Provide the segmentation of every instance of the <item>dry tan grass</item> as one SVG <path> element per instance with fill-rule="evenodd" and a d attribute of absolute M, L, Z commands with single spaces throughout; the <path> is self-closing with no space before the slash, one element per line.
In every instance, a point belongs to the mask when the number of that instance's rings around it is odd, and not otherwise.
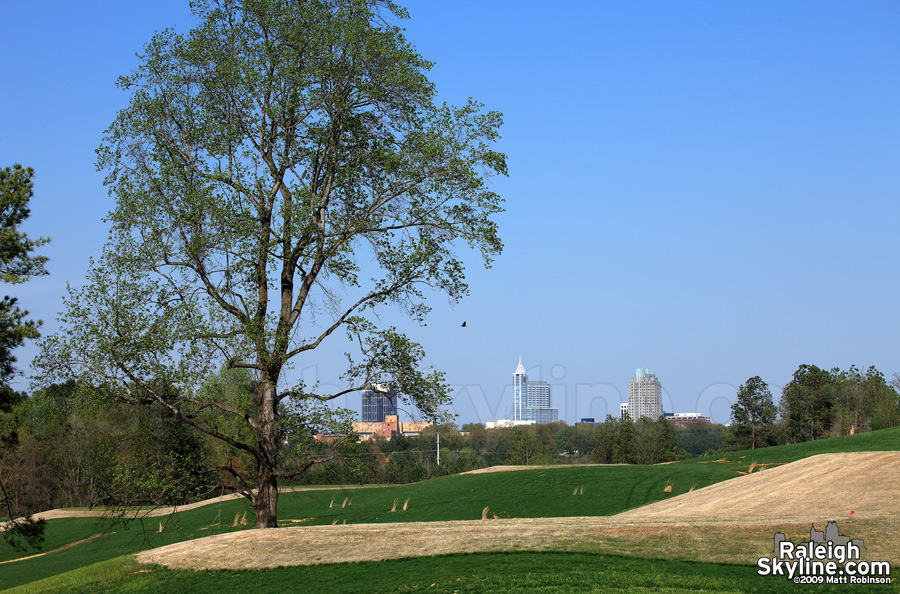
<path fill-rule="evenodd" d="M 607 518 L 580 518 L 502 519 L 490 522 L 472 521 L 321 526 L 244 531 L 178 543 L 138 554 L 137 561 L 184 569 L 244 569 L 340 562 L 372 561 L 465 552 L 483 552 L 507 550 L 564 550 L 614 553 L 645 557 L 750 564 L 759 557 L 771 554 L 774 534 L 781 531 L 797 541 L 809 535 L 809 524 L 802 522 L 694 522 L 634 522 L 615 517 Z M 900 519 L 839 523 L 842 533 L 865 539 L 868 552 L 866 558 L 900 563 Z M 370 546 L 380 539 L 388 539 L 392 547 Z M 828 520 L 824 518 L 815 524 L 821 529 Z"/>
<path fill-rule="evenodd" d="M 546 520 L 536 523 L 532 521 L 498 520 L 487 523 L 477 521 L 324 526 L 249 531 L 190 541 L 141 553 L 138 561 L 182 568 L 237 569 L 350 561 L 379 560 L 393 558 L 436 555 L 453 552 L 495 551 L 508 549 L 541 550 L 550 544 L 569 539 L 570 529 Z M 387 538 L 392 547 L 374 547 L 369 545 Z"/>
<path fill-rule="evenodd" d="M 824 517 L 831 519 L 850 518 L 850 510 L 855 510 L 855 519 L 900 517 L 900 452 L 861 452 L 853 453 L 823 454 L 719 483 L 627 512 L 620 516 L 631 519 L 662 520 L 673 518 L 697 520 L 813 520 Z"/>

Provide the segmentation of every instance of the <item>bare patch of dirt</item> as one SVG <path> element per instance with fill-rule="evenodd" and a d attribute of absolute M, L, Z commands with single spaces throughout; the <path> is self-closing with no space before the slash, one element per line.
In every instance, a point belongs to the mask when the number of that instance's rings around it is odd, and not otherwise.
<path fill-rule="evenodd" d="M 544 470 L 549 469 L 572 468 L 592 467 L 603 466 L 616 466 L 612 464 L 582 464 L 564 465 L 556 464 L 554 465 L 500 465 L 468 471 L 459 474 L 465 475 L 472 474 L 481 474 L 525 470 Z"/>

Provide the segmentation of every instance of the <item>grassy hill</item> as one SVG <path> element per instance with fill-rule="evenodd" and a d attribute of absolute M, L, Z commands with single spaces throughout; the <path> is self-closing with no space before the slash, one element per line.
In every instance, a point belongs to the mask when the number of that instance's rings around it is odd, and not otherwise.
<path fill-rule="evenodd" d="M 755 463 L 785 463 L 821 453 L 900 450 L 900 428 L 808 443 L 754 450 L 654 466 L 613 466 L 591 467 L 567 466 L 550 469 L 531 469 L 508 472 L 450 476 L 409 485 L 363 489 L 317 490 L 282 494 L 279 499 L 280 522 L 282 526 L 481 519 L 485 506 L 489 517 L 513 518 L 611 515 L 735 477 Z M 110 525 L 94 519 L 69 519 L 48 521 L 45 550 L 53 553 L 0 565 L 0 588 L 23 584 L 142 550 L 170 543 L 253 527 L 253 508 L 241 500 L 180 512 L 168 518 L 137 520 L 124 524 Z M 0 562 L 26 556 L 4 546 L 0 551 Z M 246 514 L 248 525 L 232 527 L 236 515 Z M 99 534 L 95 539 L 56 550 Z M 157 532 L 161 521 L 165 523 L 162 532 Z"/>

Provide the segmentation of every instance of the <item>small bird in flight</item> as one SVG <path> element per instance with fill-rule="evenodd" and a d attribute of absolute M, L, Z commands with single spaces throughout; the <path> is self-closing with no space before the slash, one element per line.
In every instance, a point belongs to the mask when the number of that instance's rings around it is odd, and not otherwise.
<path fill-rule="evenodd" d="M 461 325 L 461 327 L 465 328 L 466 326 L 467 328 L 467 323 L 465 320 Z"/>

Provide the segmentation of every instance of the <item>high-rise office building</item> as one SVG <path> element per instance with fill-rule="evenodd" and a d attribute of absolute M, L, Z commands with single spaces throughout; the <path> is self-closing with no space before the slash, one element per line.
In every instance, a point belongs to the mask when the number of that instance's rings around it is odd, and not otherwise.
<path fill-rule="evenodd" d="M 550 423 L 558 420 L 558 409 L 550 407 L 550 385 L 543 381 L 529 381 L 520 358 L 519 364 L 513 376 L 514 399 L 513 408 L 513 421 L 533 421 L 540 424 Z"/>
<path fill-rule="evenodd" d="M 639 368 L 629 383 L 628 414 L 635 421 L 642 417 L 647 417 L 654 421 L 663 415 L 661 396 L 661 385 L 658 379 L 651 369 Z"/>
<path fill-rule="evenodd" d="M 547 382 L 541 381 L 527 381 L 527 407 L 532 408 L 550 408 L 550 386 Z"/>
<path fill-rule="evenodd" d="M 513 380 L 513 410 L 512 421 L 521 421 L 526 420 L 524 416 L 524 410 L 527 404 L 527 374 L 523 366 L 520 358 L 519 363 L 514 373 Z"/>
<path fill-rule="evenodd" d="M 362 405 L 361 418 L 362 422 L 384 422 L 386 416 L 393 415 L 397 415 L 397 398 L 395 394 L 379 384 L 375 384 L 362 392 Z"/>

